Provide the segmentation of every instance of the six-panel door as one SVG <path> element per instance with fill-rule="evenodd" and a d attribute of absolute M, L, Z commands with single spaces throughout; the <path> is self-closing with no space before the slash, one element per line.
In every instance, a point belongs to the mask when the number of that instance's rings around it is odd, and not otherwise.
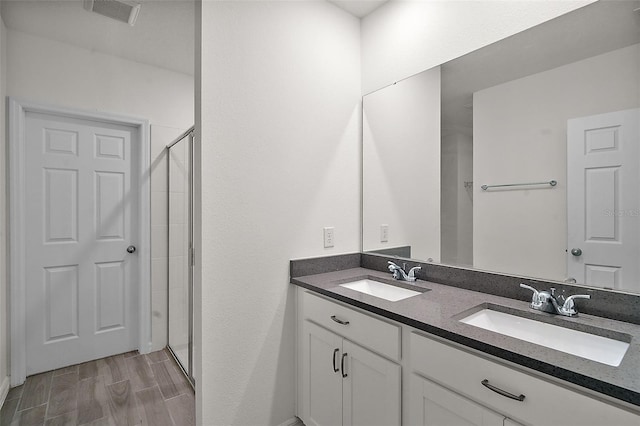
<path fill-rule="evenodd" d="M 137 348 L 138 320 L 135 311 L 137 304 L 138 275 L 137 254 L 127 252 L 127 247 L 135 243 L 133 236 L 137 231 L 137 181 L 131 167 L 136 164 L 132 141 L 138 137 L 136 128 L 50 114 L 27 113 L 25 125 L 26 155 L 25 185 L 26 189 L 26 260 L 26 323 L 27 375 L 128 351 Z"/>
<path fill-rule="evenodd" d="M 637 188 L 640 177 L 640 109 L 627 110 L 568 120 L 568 134 L 567 138 L 568 160 L 567 182 L 568 238 L 567 257 L 568 275 L 581 284 L 635 292 L 640 291 L 640 195 Z"/>

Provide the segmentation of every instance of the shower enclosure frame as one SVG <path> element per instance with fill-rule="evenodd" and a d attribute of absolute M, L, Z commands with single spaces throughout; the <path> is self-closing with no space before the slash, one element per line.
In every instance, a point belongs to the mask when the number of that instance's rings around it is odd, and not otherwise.
<path fill-rule="evenodd" d="M 193 204 L 194 200 L 193 185 L 194 181 L 193 174 L 193 157 L 194 151 L 193 147 L 195 127 L 194 125 L 166 146 L 167 166 L 167 188 L 168 192 L 167 201 L 167 216 L 169 225 L 167 228 L 167 245 L 168 249 L 167 254 L 167 348 L 174 359 L 181 369 L 191 385 L 195 390 L 195 381 L 193 371 L 193 270 L 195 259 L 193 245 Z M 187 203 L 188 209 L 187 213 L 188 231 L 188 251 L 187 255 L 188 277 L 188 366 L 184 366 L 180 358 L 173 349 L 170 344 L 170 323 L 171 319 L 170 308 L 170 276 L 170 261 L 169 252 L 171 242 L 169 228 L 170 230 L 171 204 L 170 200 L 171 160 L 170 153 L 172 148 L 186 139 L 187 143 L 188 175 L 188 189 L 187 193 L 188 197 Z"/>

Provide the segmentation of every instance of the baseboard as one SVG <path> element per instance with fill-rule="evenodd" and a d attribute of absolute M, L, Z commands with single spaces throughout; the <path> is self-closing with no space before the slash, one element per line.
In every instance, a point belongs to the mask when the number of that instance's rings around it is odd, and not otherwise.
<path fill-rule="evenodd" d="M 292 418 L 287 420 L 279 425 L 277 426 L 304 426 L 304 424 L 298 417 L 294 417 Z"/>
<path fill-rule="evenodd" d="M 153 343 L 150 341 L 147 342 L 141 345 L 138 349 L 138 350 L 140 354 L 146 354 L 152 352 Z"/>
<path fill-rule="evenodd" d="M 5 376 L 0 385 L 0 407 L 1 409 L 3 405 L 10 389 L 10 378 L 9 376 Z"/>

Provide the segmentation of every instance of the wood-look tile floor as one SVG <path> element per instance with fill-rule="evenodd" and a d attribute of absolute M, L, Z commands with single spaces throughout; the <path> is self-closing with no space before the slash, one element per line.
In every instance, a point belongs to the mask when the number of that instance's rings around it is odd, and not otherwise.
<path fill-rule="evenodd" d="M 194 392 L 170 354 L 163 350 L 144 355 L 134 352 L 109 357 L 28 377 L 23 385 L 11 389 L 0 411 L 0 426 L 45 425 L 108 425 L 189 426 L 195 424 Z"/>

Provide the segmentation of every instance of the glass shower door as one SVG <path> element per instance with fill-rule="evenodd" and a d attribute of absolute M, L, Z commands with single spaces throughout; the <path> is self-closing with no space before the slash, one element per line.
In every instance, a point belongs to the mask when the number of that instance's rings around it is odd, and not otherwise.
<path fill-rule="evenodd" d="M 168 344 L 169 348 L 189 379 L 193 382 L 192 330 L 193 326 L 192 311 L 192 207 L 192 156 L 193 130 L 168 146 L 168 170 L 169 204 L 168 208 L 169 228 L 168 254 L 169 258 L 168 285 Z"/>

